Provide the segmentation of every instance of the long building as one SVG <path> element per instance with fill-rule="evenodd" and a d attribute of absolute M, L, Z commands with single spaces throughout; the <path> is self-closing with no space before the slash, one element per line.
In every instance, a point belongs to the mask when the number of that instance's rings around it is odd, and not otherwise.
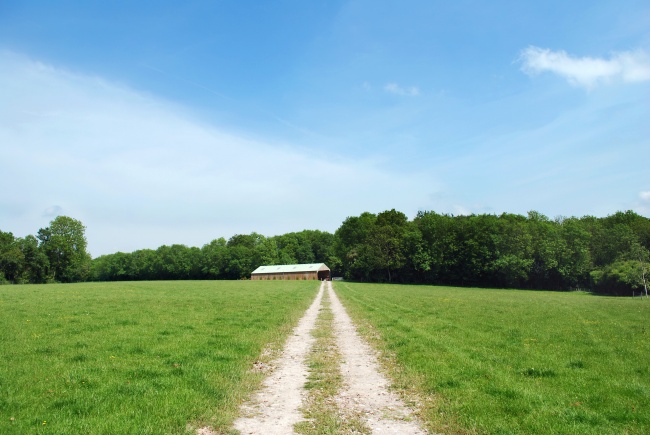
<path fill-rule="evenodd" d="M 258 267 L 251 275 L 251 280 L 330 280 L 330 269 L 323 263 L 317 263 L 315 264 L 278 265 L 267 265 Z"/>

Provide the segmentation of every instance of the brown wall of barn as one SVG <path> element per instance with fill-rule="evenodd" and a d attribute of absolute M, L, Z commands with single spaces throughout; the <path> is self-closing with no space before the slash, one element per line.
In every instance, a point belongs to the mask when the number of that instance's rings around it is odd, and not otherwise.
<path fill-rule="evenodd" d="M 287 273 L 259 274 L 251 275 L 251 280 L 318 280 L 318 272 L 296 272 L 292 273 L 288 272 Z"/>

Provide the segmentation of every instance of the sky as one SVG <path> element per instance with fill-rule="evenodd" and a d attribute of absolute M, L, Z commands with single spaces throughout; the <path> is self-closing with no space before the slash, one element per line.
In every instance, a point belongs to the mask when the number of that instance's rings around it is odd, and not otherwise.
<path fill-rule="evenodd" d="M 334 232 L 348 216 L 398 209 L 412 219 L 420 210 L 461 215 L 540 212 L 548 216 L 605 216 L 628 209 L 650 218 L 650 4 L 646 0 L 564 1 L 310 0 L 132 1 L 57 1 L 7 0 L 0 2 L 0 229 L 21 237 L 35 233 L 61 214 L 83 222 L 92 257 L 177 243 L 199 247 L 216 238 L 256 232 L 268 236 L 309 229 Z"/>

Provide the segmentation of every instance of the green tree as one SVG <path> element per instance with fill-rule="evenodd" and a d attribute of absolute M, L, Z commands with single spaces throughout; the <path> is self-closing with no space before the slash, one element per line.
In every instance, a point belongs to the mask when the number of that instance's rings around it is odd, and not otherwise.
<path fill-rule="evenodd" d="M 49 227 L 43 228 L 38 231 L 39 246 L 48 258 L 50 267 L 49 273 L 52 280 L 62 282 L 73 282 L 86 280 L 90 274 L 90 264 L 91 258 L 87 251 L 87 241 L 85 237 L 85 226 L 78 220 L 65 216 L 58 216 L 51 222 Z"/>
<path fill-rule="evenodd" d="M 199 248 L 195 247 L 190 247 L 180 244 L 174 244 L 170 246 L 164 245 L 156 250 L 161 266 L 161 274 L 160 279 L 183 280 L 197 278 L 200 272 L 200 256 L 201 252 Z"/>
<path fill-rule="evenodd" d="M 204 245 L 201 249 L 202 253 L 201 264 L 201 270 L 205 278 L 216 279 L 222 278 L 226 268 L 227 249 L 226 245 L 226 241 L 223 237 L 221 238 L 212 240 L 209 244 Z"/>
<path fill-rule="evenodd" d="M 529 276 L 533 263 L 533 252 L 532 237 L 529 231 L 528 224 L 525 217 L 519 215 L 507 214 L 502 214 L 499 219 L 498 234 L 495 234 L 495 240 L 497 252 L 497 257 L 493 263 L 492 268 L 497 274 L 497 284 L 517 288 L 525 286 L 528 282 Z"/>
<path fill-rule="evenodd" d="M 135 251 L 131 254 L 130 271 L 131 275 L 137 280 L 151 280 L 160 279 L 159 274 L 162 269 L 161 262 L 156 251 L 152 249 L 144 249 Z"/>
<path fill-rule="evenodd" d="M 306 264 L 313 263 L 315 259 L 311 242 L 304 232 L 298 233 L 293 232 L 271 238 L 276 245 L 278 250 L 277 255 L 278 262 L 281 264 Z"/>
<path fill-rule="evenodd" d="M 362 254 L 369 235 L 374 226 L 377 216 L 374 214 L 366 212 L 357 217 L 347 217 L 335 234 L 336 239 L 334 248 L 336 257 L 340 259 L 342 269 L 346 278 L 351 279 L 369 279 L 371 266 L 366 262 L 366 256 Z"/>
<path fill-rule="evenodd" d="M 22 274 L 22 282 L 37 283 L 44 283 L 47 279 L 47 273 L 49 266 L 49 261 L 43 250 L 39 249 L 38 243 L 38 239 L 32 235 L 29 235 L 24 238 L 16 240 L 16 242 L 24 258 Z"/>
<path fill-rule="evenodd" d="M 643 262 L 636 260 L 619 260 L 602 268 L 591 271 L 590 275 L 594 285 L 594 290 L 598 293 L 620 295 L 633 295 L 637 289 L 641 288 L 647 297 L 647 283 L 646 283 L 648 271 L 647 262 Z"/>
<path fill-rule="evenodd" d="M 408 218 L 402 213 L 393 209 L 378 214 L 375 223 L 368 236 L 366 246 L 366 253 L 369 257 L 368 262 L 373 268 L 387 273 L 388 282 L 391 282 L 393 278 L 393 273 L 406 265 L 406 242 L 405 237 L 407 230 Z"/>
<path fill-rule="evenodd" d="M 564 246 L 559 224 L 540 213 L 535 211 L 529 211 L 527 220 L 529 232 L 532 238 L 533 251 L 532 256 L 533 261 L 529 275 L 529 285 L 532 288 L 543 289 L 558 289 L 562 288 L 562 277 L 559 271 L 558 253 Z"/>
<path fill-rule="evenodd" d="M 11 232 L 4 232 L 0 231 L 0 274 L 1 272 L 0 280 L 5 279 L 9 282 L 14 283 L 19 281 L 24 264 L 24 256 L 16 242 L 16 240 Z"/>
<path fill-rule="evenodd" d="M 634 289 L 639 288 L 643 288 L 645 296 L 648 297 L 648 286 L 647 282 L 649 269 L 648 264 L 650 260 L 650 251 L 640 243 L 636 242 L 632 246 L 630 252 L 630 257 L 637 262 L 636 267 L 633 268 L 629 278 L 629 282 Z"/>
<path fill-rule="evenodd" d="M 310 244 L 313 255 L 313 261 L 316 263 L 327 263 L 330 268 L 334 267 L 334 264 L 330 265 L 331 259 L 334 255 L 334 247 L 335 237 L 332 233 L 316 230 L 304 230 L 303 233 Z"/>
<path fill-rule="evenodd" d="M 228 240 L 227 245 L 227 254 L 225 271 L 225 277 L 231 279 L 242 279 L 249 278 L 252 271 L 261 265 L 266 264 L 277 264 L 278 256 L 278 248 L 274 241 L 269 239 L 257 233 L 254 232 L 248 235 L 235 235 Z"/>
<path fill-rule="evenodd" d="M 432 284 L 442 284 L 449 283 L 450 277 L 450 271 L 454 268 L 459 248 L 456 235 L 456 219 L 449 215 L 442 215 L 435 212 L 427 211 L 419 212 L 414 221 L 421 235 L 421 248 L 422 252 L 420 258 L 419 269 L 423 271 L 423 281 Z"/>
<path fill-rule="evenodd" d="M 590 237 L 591 235 L 578 218 L 570 218 L 560 220 L 561 233 L 563 238 L 564 244 L 559 251 L 558 264 L 558 268 L 563 279 L 563 288 L 576 288 L 588 286 L 589 280 L 589 274 L 591 270 Z"/>
<path fill-rule="evenodd" d="M 631 229 L 640 244 L 647 249 L 650 249 L 650 219 L 642 216 L 630 210 L 623 212 L 617 212 L 603 219 L 603 224 L 607 227 L 611 227 L 617 225 L 624 225 Z"/>
<path fill-rule="evenodd" d="M 454 222 L 455 238 L 454 245 L 456 250 L 453 254 L 453 261 L 450 270 L 450 278 L 455 285 L 490 285 L 494 280 L 493 263 L 497 256 L 496 237 L 498 230 L 498 217 L 493 215 L 472 215 L 456 217 Z"/>

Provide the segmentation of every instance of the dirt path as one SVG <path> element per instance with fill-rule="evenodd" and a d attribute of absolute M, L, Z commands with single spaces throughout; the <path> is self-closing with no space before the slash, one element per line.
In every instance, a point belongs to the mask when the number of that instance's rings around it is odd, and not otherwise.
<path fill-rule="evenodd" d="M 293 426 L 304 419 L 300 409 L 306 398 L 305 384 L 309 375 L 305 360 L 315 340 L 310 333 L 315 325 L 324 292 L 327 288 L 333 316 L 333 331 L 341 360 L 340 368 L 344 386 L 334 400 L 340 408 L 361 418 L 373 434 L 407 434 L 418 435 L 427 433 L 417 423 L 398 396 L 388 390 L 389 382 L 380 372 L 376 353 L 357 333 L 354 325 L 332 288 L 331 282 L 322 283 L 318 295 L 287 341 L 281 355 L 275 362 L 275 369 L 263 383 L 263 388 L 255 396 L 251 402 L 242 408 L 243 416 L 234 423 L 234 427 L 243 434 L 286 435 L 295 433 Z"/>
<path fill-rule="evenodd" d="M 328 291 L 334 316 L 334 326 L 337 345 L 342 356 L 341 371 L 346 387 L 337 397 L 337 401 L 341 407 L 352 410 L 356 414 L 364 417 L 373 434 L 409 434 L 414 435 L 426 433 L 412 417 L 411 412 L 396 394 L 388 390 L 389 382 L 380 372 L 376 352 L 357 334 L 356 329 L 346 311 L 333 290 L 331 282 L 328 282 Z"/>
<path fill-rule="evenodd" d="M 310 333 L 314 326 L 321 304 L 324 287 L 324 282 L 314 301 L 296 327 L 286 343 L 281 355 L 274 363 L 275 369 L 263 383 L 263 387 L 254 397 L 252 403 L 245 405 L 242 410 L 243 417 L 235 421 L 234 427 L 243 434 L 278 435 L 293 434 L 293 425 L 304 418 L 299 410 L 305 394 L 304 386 L 308 375 L 308 369 L 305 364 L 306 357 L 313 344 L 314 340 Z"/>

